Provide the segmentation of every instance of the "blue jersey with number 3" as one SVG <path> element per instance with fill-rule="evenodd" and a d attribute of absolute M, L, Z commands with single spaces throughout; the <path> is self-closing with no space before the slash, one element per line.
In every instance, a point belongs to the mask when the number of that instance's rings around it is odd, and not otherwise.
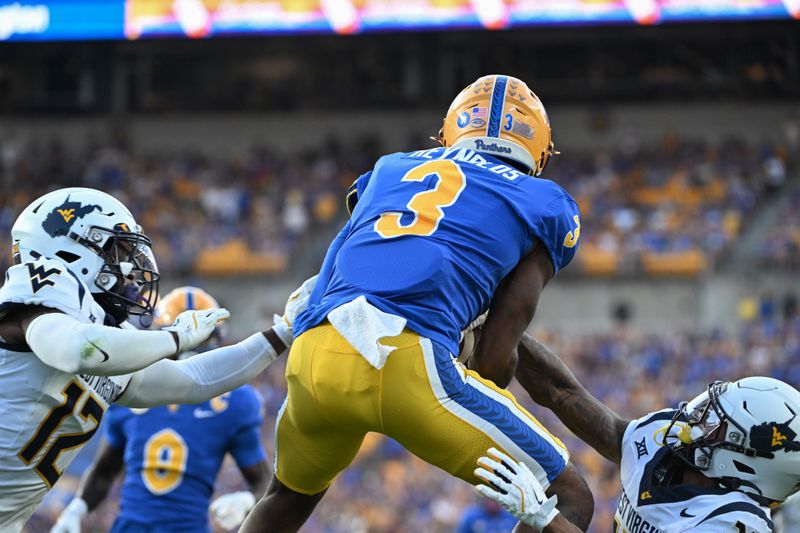
<path fill-rule="evenodd" d="M 322 322 L 331 310 L 362 295 L 372 304 L 383 311 L 406 318 L 411 329 L 457 353 L 460 331 L 487 308 L 499 283 L 529 251 L 537 239 L 547 248 L 556 272 L 567 265 L 575 254 L 580 231 L 579 208 L 571 196 L 554 182 L 525 175 L 491 156 L 462 148 L 438 148 L 416 152 L 391 154 L 380 159 L 372 171 L 360 177 L 357 184 L 358 201 L 350 220 L 329 249 L 308 309 L 298 317 L 294 330 L 298 334 Z"/>
<path fill-rule="evenodd" d="M 260 442 L 259 430 L 262 420 L 260 399 L 254 388 L 247 385 L 200 404 L 163 406 L 150 409 L 130 409 L 113 405 L 109 410 L 105 436 L 111 447 L 124 449 L 125 475 L 122 488 L 118 522 L 124 525 L 123 530 L 158 532 L 186 531 L 199 532 L 208 531 L 208 508 L 216 477 L 226 453 L 231 453 L 240 469 L 265 461 L 266 457 Z"/>

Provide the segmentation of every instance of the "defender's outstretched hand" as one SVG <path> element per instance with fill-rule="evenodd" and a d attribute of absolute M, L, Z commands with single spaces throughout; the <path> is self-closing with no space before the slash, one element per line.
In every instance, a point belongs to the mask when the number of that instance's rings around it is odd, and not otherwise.
<path fill-rule="evenodd" d="M 224 321 L 231 316 L 227 309 L 222 308 L 220 309 L 192 310 L 185 311 L 178 316 L 173 324 L 163 329 L 176 335 L 177 349 L 177 353 L 184 352 L 193 348 L 205 341 L 212 333 L 220 321 Z"/>
<path fill-rule="evenodd" d="M 287 346 L 291 345 L 293 338 L 292 328 L 298 315 L 304 311 L 308 306 L 310 297 L 319 276 L 315 275 L 303 282 L 301 286 L 291 293 L 287 301 L 284 312 L 282 316 L 275 315 L 274 320 L 275 325 L 274 329 L 281 339 Z"/>
<path fill-rule="evenodd" d="M 226 530 L 230 530 L 240 525 L 244 520 L 248 513 L 256 503 L 255 496 L 250 491 L 242 491 L 223 495 L 214 500 L 210 505 L 210 509 L 216 522 Z"/>
<path fill-rule="evenodd" d="M 517 461 L 495 448 L 490 448 L 485 456 L 479 458 L 477 462 L 479 466 L 474 472 L 476 476 L 487 483 L 476 486 L 477 491 L 484 496 L 493 500 L 506 509 L 520 521 L 541 531 L 560 513 L 556 508 L 557 496 L 547 498 L 544 488 L 526 465 Z"/>
<path fill-rule="evenodd" d="M 303 284 L 291 294 L 287 301 L 283 317 L 289 327 L 292 327 L 297 317 L 301 312 L 305 311 L 308 306 L 310 296 L 317 282 L 318 275 L 315 275 L 303 282 Z"/>

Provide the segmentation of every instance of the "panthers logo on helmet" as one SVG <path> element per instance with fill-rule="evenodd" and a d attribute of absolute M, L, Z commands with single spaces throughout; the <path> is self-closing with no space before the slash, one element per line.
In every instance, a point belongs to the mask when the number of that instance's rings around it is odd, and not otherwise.
<path fill-rule="evenodd" d="M 52 237 L 67 236 L 71 228 L 77 220 L 95 211 L 102 211 L 101 206 L 94 204 L 84 206 L 78 202 L 70 201 L 70 196 L 68 195 L 64 203 L 54 209 L 46 217 L 42 225 L 43 229 Z"/>
<path fill-rule="evenodd" d="M 772 452 L 783 449 L 785 452 L 794 451 L 800 451 L 800 442 L 795 441 L 797 434 L 789 426 L 792 420 L 783 423 L 771 422 L 753 426 L 750 432 L 751 447 L 769 457 L 774 455 Z"/>

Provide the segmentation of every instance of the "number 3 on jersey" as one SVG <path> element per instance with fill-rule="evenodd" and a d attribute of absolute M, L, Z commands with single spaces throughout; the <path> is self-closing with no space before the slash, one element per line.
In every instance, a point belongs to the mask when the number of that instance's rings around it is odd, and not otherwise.
<path fill-rule="evenodd" d="M 182 482 L 188 456 L 188 447 L 180 434 L 169 428 L 153 434 L 146 442 L 144 452 L 144 460 L 141 472 L 142 480 L 149 491 L 156 495 L 163 495 L 175 489 Z"/>
<path fill-rule="evenodd" d="M 424 163 L 413 168 L 404 175 L 401 181 L 411 181 L 420 182 L 433 173 L 438 179 L 436 186 L 432 189 L 415 194 L 408 203 L 407 207 L 414 215 L 413 221 L 407 225 L 403 225 L 400 221 L 403 213 L 390 211 L 382 214 L 375 224 L 375 231 L 383 238 L 392 238 L 406 235 L 423 236 L 430 236 L 435 232 L 441 220 L 445 216 L 443 208 L 454 204 L 466 186 L 466 178 L 460 167 L 454 162 L 450 160 L 437 160 Z"/>

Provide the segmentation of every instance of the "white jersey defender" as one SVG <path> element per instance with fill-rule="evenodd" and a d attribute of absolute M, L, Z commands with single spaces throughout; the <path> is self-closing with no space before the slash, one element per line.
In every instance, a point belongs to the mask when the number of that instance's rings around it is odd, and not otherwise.
<path fill-rule="evenodd" d="M 630 422 L 623 436 L 620 467 L 621 485 L 620 499 L 612 528 L 615 533 L 679 533 L 688 532 L 729 533 L 765 533 L 774 530 L 768 507 L 759 505 L 745 493 L 724 488 L 704 487 L 693 485 L 664 485 L 669 462 L 674 460 L 670 451 L 663 444 L 663 438 L 676 414 L 675 409 L 666 409 Z"/>
<path fill-rule="evenodd" d="M 290 322 L 305 308 L 313 279 L 293 294 L 286 312 L 269 331 L 257 333 L 240 342 L 181 361 L 165 359 L 198 346 L 230 315 L 223 309 L 187 311 L 178 316 L 174 324 L 159 331 L 138 330 L 125 321 L 134 315 L 144 327 L 149 325 L 158 295 L 159 273 L 146 236 L 123 204 L 103 192 L 81 187 L 58 190 L 37 199 L 20 214 L 11 232 L 15 265 L 7 271 L 0 293 L 0 533 L 17 533 L 83 445 L 94 435 L 108 406 L 114 402 L 131 407 L 150 407 L 175 403 L 201 403 L 249 382 L 292 343 Z"/>
<path fill-rule="evenodd" d="M 0 340 L 0 495 L 0 531 L 17 531 L 21 529 L 45 494 L 53 485 L 80 449 L 95 433 L 107 407 L 121 395 L 130 380 L 129 376 L 106 377 L 70 374 L 45 364 L 25 345 L 11 345 Z M 19 305 L 36 305 L 60 311 L 83 323 L 103 323 L 107 314 L 94 299 L 84 283 L 57 261 L 42 259 L 36 261 L 15 265 L 7 271 L 0 293 L 0 316 Z"/>
<path fill-rule="evenodd" d="M 769 511 L 800 491 L 800 391 L 775 378 L 755 376 L 732 382 L 717 381 L 709 384 L 706 391 L 675 409 L 666 409 L 632 420 L 623 418 L 588 392 L 555 353 L 533 338 L 525 336 L 519 346 L 519 363 L 515 377 L 536 402 L 551 409 L 565 425 L 607 459 L 620 465 L 621 491 L 612 529 L 616 533 L 771 533 L 775 528 Z M 501 465 L 491 463 L 490 456 L 478 459 L 478 475 L 484 463 L 502 470 L 503 476 L 487 475 L 479 491 L 507 509 L 522 522 L 518 531 L 526 532 L 536 530 L 536 500 L 541 505 L 543 499 L 536 496 L 541 488 L 536 478 L 510 458 Z"/>

